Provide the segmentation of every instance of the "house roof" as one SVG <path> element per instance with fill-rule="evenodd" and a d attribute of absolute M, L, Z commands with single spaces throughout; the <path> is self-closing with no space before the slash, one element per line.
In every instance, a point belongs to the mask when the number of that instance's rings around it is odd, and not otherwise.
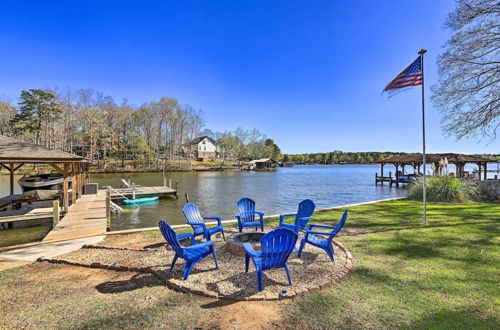
<path fill-rule="evenodd" d="M 191 145 L 200 143 L 200 142 L 206 138 L 211 141 L 214 145 L 216 145 L 218 144 L 215 140 L 208 136 L 201 136 L 199 137 L 198 137 L 192 140 L 190 144 L 191 144 Z"/>
<path fill-rule="evenodd" d="M 433 162 L 438 162 L 442 159 L 447 158 L 449 163 L 466 163 L 489 162 L 497 162 L 497 160 L 467 155 L 463 154 L 449 153 L 435 153 L 431 154 L 426 154 L 426 162 L 432 163 Z M 379 161 L 379 163 L 410 164 L 416 163 L 417 164 L 422 163 L 422 154 L 418 153 L 416 154 L 410 154 L 402 155 L 386 159 Z"/>
<path fill-rule="evenodd" d="M 27 163 L 36 163 L 59 162 L 87 162 L 87 159 L 73 154 L 61 151 L 50 149 L 15 139 L 6 136 L 0 135 L 0 162 Z"/>

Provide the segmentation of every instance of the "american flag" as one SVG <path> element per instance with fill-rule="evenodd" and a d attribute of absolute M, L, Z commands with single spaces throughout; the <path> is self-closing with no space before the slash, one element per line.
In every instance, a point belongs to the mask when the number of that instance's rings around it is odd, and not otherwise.
<path fill-rule="evenodd" d="M 414 86 L 422 85 L 422 78 L 423 80 L 421 58 L 420 55 L 417 59 L 404 70 L 384 88 L 383 92 L 388 92 Z"/>

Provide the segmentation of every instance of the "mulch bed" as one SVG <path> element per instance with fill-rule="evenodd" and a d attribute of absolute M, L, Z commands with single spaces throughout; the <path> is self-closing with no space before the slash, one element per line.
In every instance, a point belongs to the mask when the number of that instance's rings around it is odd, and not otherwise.
<path fill-rule="evenodd" d="M 345 275 L 352 264 L 350 253 L 335 245 L 335 262 L 331 262 L 324 251 L 309 245 L 304 250 L 300 260 L 295 252 L 290 256 L 288 263 L 293 283 L 293 287 L 288 286 L 286 274 L 284 269 L 274 269 L 263 272 L 263 283 L 264 289 L 260 294 L 257 288 L 257 278 L 254 265 L 250 265 L 249 273 L 245 273 L 245 257 L 235 256 L 231 254 L 225 242 L 218 234 L 213 239 L 219 264 L 219 270 L 215 270 L 215 265 L 212 255 L 208 256 L 194 267 L 187 281 L 182 281 L 184 260 L 178 260 L 173 272 L 167 272 L 174 255 L 170 248 L 160 247 L 151 248 L 146 250 L 99 246 L 90 246 L 58 257 L 51 262 L 60 262 L 95 267 L 99 265 L 103 268 L 107 266 L 111 269 L 118 270 L 147 270 L 162 276 L 165 280 L 175 288 L 184 291 L 222 298 L 230 298 L 238 300 L 258 300 L 258 296 L 265 297 L 276 297 L 281 290 L 287 289 L 292 297 L 299 293 L 317 289 L 323 284 L 331 283 Z M 226 236 L 229 240 L 236 232 L 226 232 Z M 297 248 L 302 238 L 301 233 L 297 242 Z M 257 297 L 254 299 L 248 299 L 248 297 Z M 346 265 L 349 266 L 346 272 Z"/>

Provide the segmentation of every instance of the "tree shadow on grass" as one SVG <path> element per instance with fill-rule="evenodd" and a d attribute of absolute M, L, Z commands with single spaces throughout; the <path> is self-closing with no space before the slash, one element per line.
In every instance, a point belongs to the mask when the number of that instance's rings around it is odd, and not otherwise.
<path fill-rule="evenodd" d="M 105 294 L 110 294 L 131 291 L 145 287 L 160 286 L 164 286 L 158 279 L 158 278 L 150 274 L 143 274 L 139 273 L 132 276 L 129 280 L 115 281 L 108 281 L 100 284 L 95 287 L 98 292 Z"/>

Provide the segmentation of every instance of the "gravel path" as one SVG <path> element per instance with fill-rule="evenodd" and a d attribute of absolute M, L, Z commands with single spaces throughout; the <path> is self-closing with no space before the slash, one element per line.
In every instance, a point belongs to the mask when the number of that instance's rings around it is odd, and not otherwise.
<path fill-rule="evenodd" d="M 214 237 L 214 242 L 219 263 L 219 271 L 215 270 L 215 264 L 212 256 L 208 256 L 194 267 L 188 280 L 190 286 L 200 290 L 208 290 L 217 292 L 222 295 L 248 296 L 257 294 L 257 278 L 254 265 L 250 265 L 249 273 L 245 273 L 244 257 L 232 255 L 223 240 L 219 237 Z M 108 265 L 113 264 L 132 267 L 153 267 L 168 270 L 174 254 L 172 249 L 158 248 L 141 251 L 110 249 L 86 248 L 61 256 L 58 259 L 87 264 L 97 262 Z M 307 244 L 300 260 L 294 252 L 290 257 L 288 261 L 294 289 L 301 288 L 324 279 L 333 279 L 346 262 L 346 257 L 344 252 L 338 248 L 335 249 L 335 262 L 331 262 L 324 251 Z M 274 269 L 263 272 L 263 293 L 275 293 L 283 289 L 289 289 L 284 269 Z M 184 261 L 179 259 L 172 273 L 166 274 L 170 277 L 181 279 L 183 274 Z M 302 235 L 298 236 L 297 247 L 299 246 Z M 124 240 L 123 248 L 127 246 L 126 240 Z M 228 233 L 227 238 L 235 233 Z M 158 238 L 158 243 L 162 242 Z"/>

